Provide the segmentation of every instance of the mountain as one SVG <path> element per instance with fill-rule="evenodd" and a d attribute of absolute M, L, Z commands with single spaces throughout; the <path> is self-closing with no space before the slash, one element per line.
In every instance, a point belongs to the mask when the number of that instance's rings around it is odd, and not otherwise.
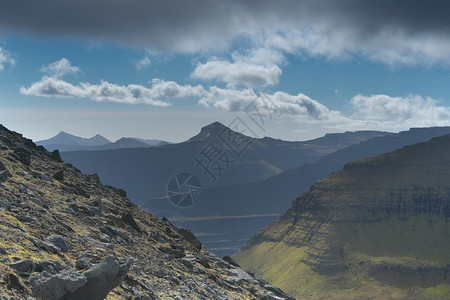
<path fill-rule="evenodd" d="M 292 299 L 280 290 L 245 272 L 230 257 L 220 259 L 206 250 L 198 240 L 189 230 L 177 228 L 166 219 L 159 219 L 141 210 L 127 199 L 125 191 L 109 186 L 103 186 L 96 175 L 85 175 L 71 165 L 62 162 L 58 151 L 50 152 L 0 125 L 0 299 L 87 299 L 91 300 L 108 299 Z"/>
<path fill-rule="evenodd" d="M 181 172 L 187 172 L 196 176 L 200 181 L 203 187 L 250 182 L 264 179 L 288 169 L 318 160 L 324 155 L 360 141 L 374 137 L 389 134 L 382 132 L 367 132 L 345 133 L 341 134 L 341 140 L 335 143 L 320 143 L 321 139 L 316 142 L 290 142 L 268 138 L 256 139 L 240 134 L 217 122 L 202 128 L 199 134 L 185 142 L 141 149 L 121 149 L 102 151 L 83 151 L 65 152 L 61 154 L 64 160 L 72 164 L 86 173 L 99 173 L 102 182 L 120 187 L 126 190 L 133 202 L 140 204 L 152 201 L 157 205 L 162 197 L 167 205 L 167 185 L 171 178 Z M 153 206 L 150 210 L 154 213 L 164 213 L 158 206 Z"/>
<path fill-rule="evenodd" d="M 175 225 L 189 228 L 199 235 L 200 240 L 210 249 L 219 255 L 232 254 L 239 250 L 258 230 L 274 221 L 291 206 L 293 199 L 309 189 L 314 182 L 333 172 L 340 170 L 346 163 L 366 157 L 395 150 L 404 146 L 425 141 L 435 137 L 450 133 L 450 127 L 433 127 L 429 128 L 413 128 L 407 131 L 373 138 L 326 155 L 316 162 L 307 164 L 284 172 L 264 180 L 250 183 L 212 187 L 203 190 L 202 198 L 193 209 L 182 209 L 176 210 L 164 209 L 163 205 L 171 206 L 162 199 L 158 201 L 149 201 L 142 207 L 149 208 L 161 207 L 163 214 L 173 221 Z M 334 135 L 328 135 L 324 138 L 335 138 Z"/>
<path fill-rule="evenodd" d="M 171 144 L 172 143 L 167 141 L 155 139 L 148 139 L 136 138 L 132 137 L 131 139 L 137 140 L 141 142 L 145 143 L 152 146 L 159 146 L 167 144 Z"/>
<path fill-rule="evenodd" d="M 75 136 L 62 131 L 57 135 L 51 139 L 35 142 L 39 145 L 43 146 L 50 151 L 57 149 L 62 152 L 73 151 L 92 151 L 116 149 L 131 148 L 145 148 L 153 146 L 159 146 L 171 143 L 160 140 L 148 140 L 136 138 L 128 138 L 124 137 L 114 142 L 110 141 L 98 134 L 90 139 Z"/>
<path fill-rule="evenodd" d="M 94 146 L 106 144 L 112 142 L 98 134 L 90 138 L 84 138 L 72 135 L 63 131 L 62 131 L 55 136 L 51 138 L 46 140 L 38 141 L 37 144 L 42 146 L 55 145 L 61 144 L 62 145 Z"/>
<path fill-rule="evenodd" d="M 123 137 L 115 142 L 102 145 L 99 145 L 91 147 L 84 149 L 85 150 L 103 150 L 114 149 L 135 148 L 146 148 L 152 145 L 149 144 L 144 142 L 142 142 L 133 138 L 127 138 Z"/>
<path fill-rule="evenodd" d="M 450 134 L 425 142 L 412 145 L 387 153 L 346 164 L 343 169 L 318 181 L 305 193 L 293 201 L 292 207 L 275 222 L 259 231 L 234 257 L 244 268 L 280 287 L 300 299 L 450 299 L 450 279 L 446 276 L 450 265 L 450 237 L 448 233 L 448 219 L 450 215 Z"/>

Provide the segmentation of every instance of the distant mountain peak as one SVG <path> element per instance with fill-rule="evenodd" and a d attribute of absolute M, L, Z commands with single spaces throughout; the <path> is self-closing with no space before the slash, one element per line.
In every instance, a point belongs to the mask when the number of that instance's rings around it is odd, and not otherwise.
<path fill-rule="evenodd" d="M 199 141 L 204 140 L 210 137 L 217 136 L 219 136 L 223 131 L 227 130 L 231 130 L 230 128 L 226 126 L 219 122 L 214 122 L 201 128 L 201 130 L 199 134 L 188 140 L 191 141 Z"/>
<path fill-rule="evenodd" d="M 56 136 L 56 137 L 67 136 L 75 136 L 64 131 L 60 131 Z"/>

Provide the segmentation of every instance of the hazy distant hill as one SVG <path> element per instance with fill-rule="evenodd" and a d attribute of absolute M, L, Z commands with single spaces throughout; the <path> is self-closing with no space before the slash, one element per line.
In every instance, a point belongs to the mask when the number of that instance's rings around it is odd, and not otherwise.
<path fill-rule="evenodd" d="M 158 146 L 167 144 L 171 144 L 171 142 L 155 139 L 146 139 L 131 137 L 130 139 L 138 140 L 139 141 L 147 144 L 153 146 Z"/>
<path fill-rule="evenodd" d="M 277 221 L 258 232 L 235 257 L 244 268 L 262 277 L 300 299 L 450 299 L 450 279 L 448 275 L 450 263 L 450 237 L 448 231 L 448 219 L 450 215 L 450 134 L 427 142 L 411 145 L 395 151 L 346 164 L 342 171 L 334 173 L 315 183 L 310 189 L 294 201 L 291 208 Z M 379 138 L 367 143 L 373 146 L 375 141 L 385 139 Z M 432 130 L 412 131 L 424 134 Z"/>
<path fill-rule="evenodd" d="M 128 148 L 138 148 L 164 145 L 170 143 L 162 140 L 148 140 L 137 138 L 128 138 L 124 137 L 113 143 L 102 136 L 97 134 L 97 135 L 91 138 L 84 138 L 72 135 L 62 131 L 59 134 L 52 138 L 36 142 L 36 144 L 44 146 L 47 150 L 52 151 L 56 149 L 62 152 L 69 151 L 85 151 L 102 150 Z"/>
<path fill-rule="evenodd" d="M 414 128 L 408 131 L 377 137 L 345 148 L 327 155 L 316 162 L 307 164 L 261 181 L 244 184 L 221 186 L 205 189 L 201 201 L 192 209 L 175 209 L 164 200 L 154 201 L 149 201 L 145 206 L 159 215 L 167 216 L 180 226 L 185 226 L 200 234 L 200 238 L 205 245 L 219 254 L 234 253 L 258 230 L 276 220 L 278 216 L 290 207 L 293 199 L 307 190 L 316 181 L 335 171 L 340 170 L 346 163 L 366 157 L 394 150 L 410 144 L 426 141 L 434 137 L 450 133 L 450 127 L 434 127 L 432 128 Z"/>
<path fill-rule="evenodd" d="M 170 179 L 179 172 L 189 172 L 198 177 L 204 187 L 255 181 L 271 177 L 288 169 L 318 160 L 324 155 L 375 136 L 382 136 L 388 133 L 367 131 L 340 134 L 340 138 L 326 143 L 331 135 L 312 141 L 300 142 L 290 142 L 268 138 L 256 139 L 237 133 L 217 122 L 202 128 L 199 134 L 182 143 L 165 145 L 143 149 L 122 149 L 102 151 L 79 151 L 62 153 L 63 159 L 85 172 L 99 174 L 102 182 L 119 186 L 125 189 L 132 200 L 136 203 L 140 204 L 167 196 L 167 185 Z M 229 134 L 234 138 L 249 144 L 239 156 L 228 147 L 223 138 Z M 220 152 L 215 158 L 222 157 L 218 164 L 209 166 L 209 173 L 198 163 L 199 159 L 206 165 L 207 155 L 211 156 L 214 149 Z M 156 213 L 160 211 L 159 207 L 150 205 L 150 209 Z M 216 168 L 220 166 L 224 168 L 219 172 Z"/>
<path fill-rule="evenodd" d="M 47 150 L 52 151 L 58 149 L 61 151 L 66 151 L 66 149 L 71 150 L 77 149 L 81 149 L 86 146 L 96 146 L 110 143 L 112 142 L 98 134 L 90 138 L 85 138 L 72 135 L 63 131 L 62 131 L 55 136 L 49 139 L 45 140 L 37 141 L 36 144 L 44 146 Z"/>

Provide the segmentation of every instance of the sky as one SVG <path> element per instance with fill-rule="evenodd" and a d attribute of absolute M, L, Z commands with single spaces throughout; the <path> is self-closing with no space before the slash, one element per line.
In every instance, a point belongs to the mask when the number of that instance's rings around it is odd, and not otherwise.
<path fill-rule="evenodd" d="M 306 140 L 331 132 L 378 130 L 396 132 L 414 127 L 443 126 L 450 124 L 450 1 L 382 0 L 357 1 L 353 0 L 278 1 L 258 0 L 164 0 L 158 1 L 126 0 L 15 0 L 0 2 L 0 123 L 36 141 L 52 137 L 62 130 L 85 138 L 100 134 L 113 141 L 125 136 L 167 140 L 177 142 L 185 140 L 199 132 L 200 128 L 215 121 L 228 125 L 240 122 L 256 137 L 268 136 L 288 140 Z"/>

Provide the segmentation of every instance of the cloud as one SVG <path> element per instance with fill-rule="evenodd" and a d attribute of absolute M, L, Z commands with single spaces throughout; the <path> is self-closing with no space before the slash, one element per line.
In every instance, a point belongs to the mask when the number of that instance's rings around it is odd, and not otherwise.
<path fill-rule="evenodd" d="M 15 60 L 12 58 L 10 53 L 1 47 L 0 48 L 0 70 L 1 72 L 4 68 L 5 64 L 8 64 L 12 66 L 15 64 Z"/>
<path fill-rule="evenodd" d="M 303 94 L 293 95 L 283 92 L 276 92 L 272 94 L 261 93 L 257 94 L 251 89 L 245 89 L 241 90 L 228 88 L 224 89 L 216 87 L 210 87 L 203 98 L 198 101 L 199 105 L 203 107 L 216 109 L 226 111 L 245 111 L 251 113 L 282 116 L 283 115 L 310 120 L 323 121 L 340 117 L 340 113 L 335 111 L 330 111 L 327 107 L 320 103 Z"/>
<path fill-rule="evenodd" d="M 81 71 L 79 67 L 73 66 L 71 64 L 66 58 L 62 58 L 61 60 L 53 62 L 47 66 L 42 66 L 41 71 L 47 74 L 52 77 L 59 78 L 60 78 L 68 74 L 75 74 L 80 72 Z"/>
<path fill-rule="evenodd" d="M 278 84 L 282 71 L 278 65 L 285 60 L 280 52 L 269 49 L 260 48 L 252 50 L 248 55 L 243 55 L 236 52 L 232 53 L 232 62 L 223 59 L 213 58 L 204 63 L 198 63 L 191 76 L 196 79 L 221 81 L 231 86 L 245 86 L 250 87 L 265 86 L 269 86 Z"/>
<path fill-rule="evenodd" d="M 361 130 L 365 129 L 397 131 L 413 127 L 450 126 L 450 107 L 441 105 L 434 99 L 417 95 L 410 95 L 403 97 L 394 97 L 386 95 L 357 95 L 349 100 L 349 111 L 336 111 L 330 109 L 318 101 L 303 94 L 293 95 L 279 91 L 272 94 L 262 93 L 256 94 L 252 88 L 242 89 L 210 87 L 205 93 L 204 97 L 199 100 L 199 106 L 223 111 L 256 113 L 275 119 L 298 122 L 304 124 L 316 124 L 325 128 L 330 128 L 342 130 Z"/>
<path fill-rule="evenodd" d="M 136 66 L 137 70 L 142 70 L 150 66 L 151 64 L 151 60 L 147 57 L 145 57 L 143 58 L 136 63 Z"/>
<path fill-rule="evenodd" d="M 42 68 L 42 70 L 51 74 L 54 76 L 43 76 L 40 81 L 32 83 L 30 87 L 20 87 L 20 93 L 24 95 L 30 95 L 46 97 L 79 98 L 87 98 L 99 102 L 112 102 L 130 104 L 142 103 L 155 106 L 170 106 L 171 104 L 166 100 L 177 98 L 199 97 L 203 94 L 204 90 L 202 86 L 180 85 L 175 82 L 156 79 L 152 79 L 152 84 L 150 88 L 138 84 L 120 85 L 114 84 L 103 80 L 98 84 L 83 82 L 76 85 L 63 80 L 61 77 L 66 74 L 80 72 L 79 67 L 73 67 L 68 60 L 63 59 Z"/>
<path fill-rule="evenodd" d="M 243 37 L 252 40 L 260 35 L 274 43 L 292 52 L 331 57 L 349 55 L 358 55 L 392 65 L 399 64 L 432 64 L 450 61 L 450 24 L 447 19 L 450 12 L 450 2 L 443 0 L 420 1 L 416 0 L 372 0 L 366 1 L 338 0 L 310 1 L 288 0 L 284 1 L 254 0 L 205 1 L 201 0 L 185 1 L 181 0 L 149 1 L 134 0 L 116 1 L 112 6 L 108 0 L 89 0 L 71 1 L 45 0 L 38 1 L 14 0 L 2 5 L 0 12 L 0 30 L 4 32 L 17 32 L 45 36 L 68 36 L 91 41 L 111 41 L 126 45 L 138 46 L 176 52 L 195 52 L 226 47 Z"/>
<path fill-rule="evenodd" d="M 349 101 L 353 110 L 352 119 L 366 120 L 369 122 L 391 122 L 409 124 L 413 126 L 418 126 L 441 125 L 450 123 L 450 107 L 440 106 L 437 101 L 429 97 L 425 98 L 418 95 L 409 95 L 405 97 L 393 97 L 386 95 L 376 95 L 366 96 L 358 94 Z"/>

